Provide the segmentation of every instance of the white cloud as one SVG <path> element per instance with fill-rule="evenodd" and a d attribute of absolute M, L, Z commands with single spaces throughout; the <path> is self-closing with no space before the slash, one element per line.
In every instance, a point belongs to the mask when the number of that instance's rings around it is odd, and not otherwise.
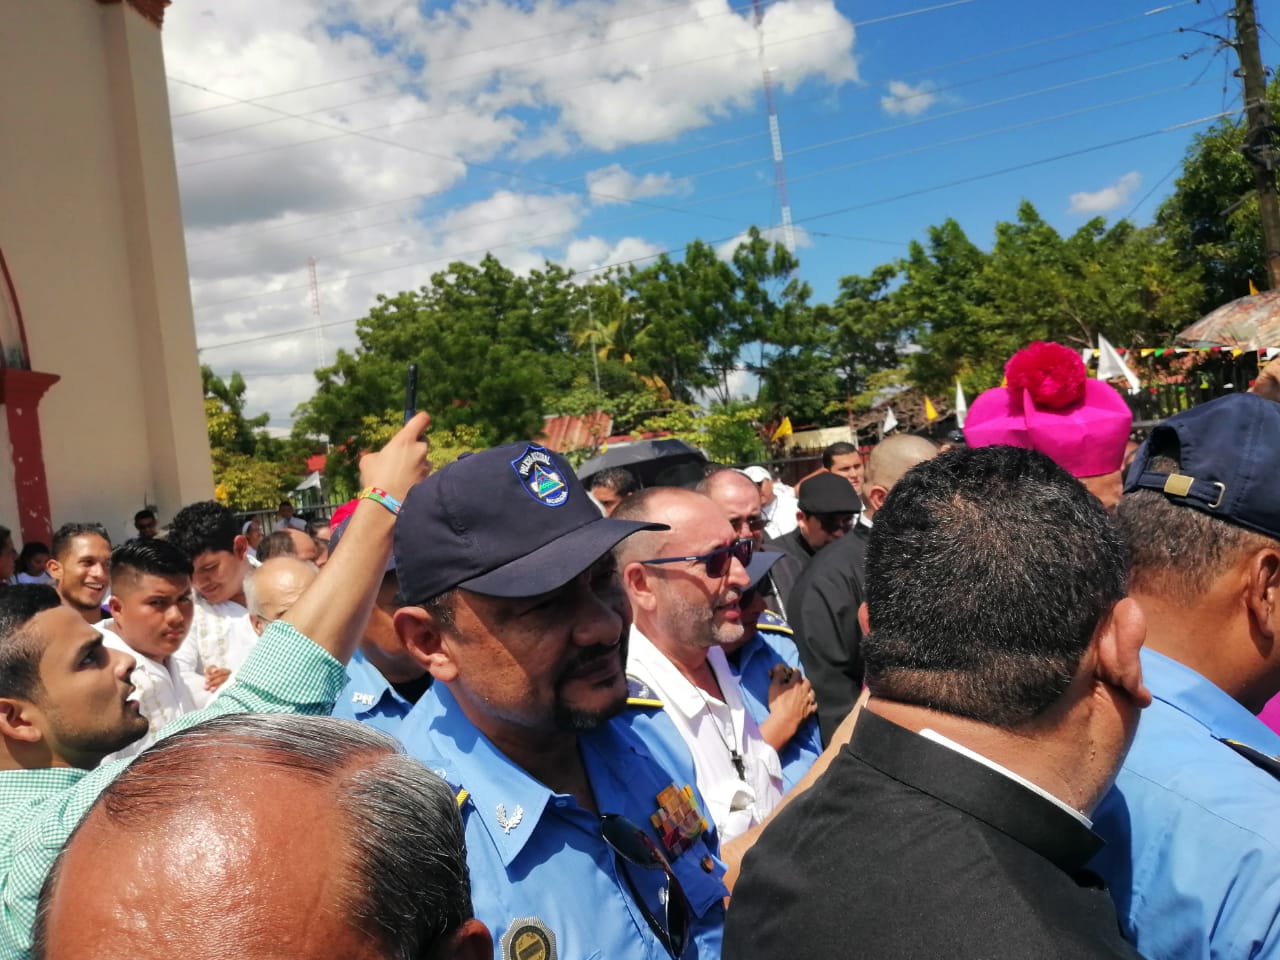
<path fill-rule="evenodd" d="M 587 173 L 585 178 L 591 202 L 598 206 L 624 203 L 629 200 L 690 192 L 691 185 L 688 180 L 675 177 L 668 173 L 651 173 L 639 176 L 627 170 L 620 164 L 616 163 Z"/>
<path fill-rule="evenodd" d="M 880 104 L 883 110 L 890 115 L 902 115 L 913 117 L 922 113 L 938 102 L 939 98 L 933 90 L 933 84 L 927 80 L 913 86 L 905 81 L 893 80 L 887 84 L 888 94 L 880 98 Z"/>
<path fill-rule="evenodd" d="M 747 241 L 749 237 L 749 230 L 743 232 L 716 247 L 716 253 L 719 258 L 727 261 L 731 259 L 739 246 Z M 799 226 L 792 226 L 792 234 L 796 249 L 812 247 L 812 238 L 804 228 Z M 785 231 L 780 225 L 760 229 L 761 236 L 771 243 L 785 243 Z"/>
<path fill-rule="evenodd" d="M 1071 194 L 1069 198 L 1069 212 L 1079 214 L 1094 214 L 1105 213 L 1129 202 L 1132 196 L 1142 183 L 1142 175 L 1136 171 L 1130 171 L 1120 177 L 1113 183 L 1097 191 L 1091 192 L 1079 192 Z"/>
<path fill-rule="evenodd" d="M 644 141 L 674 138 L 759 105 L 760 69 L 754 24 L 724 0 L 640 0 L 622 7 L 613 0 L 464 0 L 432 9 L 400 0 L 274 0 L 185 0 L 168 10 L 163 37 L 198 339 L 204 361 L 224 375 L 239 368 L 247 379 L 249 412 L 269 411 L 279 424 L 313 392 L 317 353 L 307 260 L 315 257 L 324 355 L 355 346 L 353 319 L 365 315 L 378 294 L 418 288 L 454 260 L 477 261 L 489 250 L 515 271 L 536 269 L 549 257 L 574 269 L 653 258 L 663 248 L 633 232 L 602 234 L 588 218 L 601 206 L 691 191 L 690 183 L 670 173 L 633 173 L 608 152 Z M 853 26 L 831 0 L 773 0 L 762 23 L 768 62 L 783 91 L 805 83 L 829 89 L 857 79 Z M 596 155 L 576 182 L 552 167 L 586 150 Z"/>

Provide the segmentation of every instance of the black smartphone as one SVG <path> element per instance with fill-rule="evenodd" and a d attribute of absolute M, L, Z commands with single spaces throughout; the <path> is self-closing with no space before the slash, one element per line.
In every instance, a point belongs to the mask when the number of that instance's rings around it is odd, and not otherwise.
<path fill-rule="evenodd" d="M 408 423 L 417 412 L 417 379 L 418 369 L 416 364 L 410 363 L 407 370 L 405 394 L 404 423 Z"/>

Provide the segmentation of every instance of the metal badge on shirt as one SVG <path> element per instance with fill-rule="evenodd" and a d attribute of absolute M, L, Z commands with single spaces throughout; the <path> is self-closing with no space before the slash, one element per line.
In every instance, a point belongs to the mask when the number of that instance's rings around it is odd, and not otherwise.
<path fill-rule="evenodd" d="M 557 956 L 555 937 L 553 933 L 543 921 L 535 917 L 528 917 L 514 920 L 501 938 L 501 960 L 556 960 Z"/>

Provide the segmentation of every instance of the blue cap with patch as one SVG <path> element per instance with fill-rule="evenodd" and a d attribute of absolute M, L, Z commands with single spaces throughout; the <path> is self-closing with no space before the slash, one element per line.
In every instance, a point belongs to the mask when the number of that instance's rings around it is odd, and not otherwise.
<path fill-rule="evenodd" d="M 754 552 L 746 568 L 749 579 L 748 589 L 754 589 L 784 555 L 782 552 L 765 547 Z"/>
<path fill-rule="evenodd" d="M 666 530 L 665 525 L 603 518 L 563 456 L 535 444 L 519 442 L 460 457 L 409 490 L 394 527 L 394 552 L 401 596 L 411 603 L 421 603 L 457 587 L 485 595 L 501 597 L 532 597 L 555 590 L 582 573 L 626 537 L 641 530 Z"/>
<path fill-rule="evenodd" d="M 1280 404 L 1252 394 L 1232 394 L 1189 409 L 1157 426 L 1139 450 L 1127 476 L 1125 492 L 1147 489 L 1163 492 L 1170 501 L 1280 540 L 1280 499 L 1275 496 L 1275 478 L 1280 472 Z M 1179 472 L 1170 474 L 1151 469 L 1152 459 L 1166 454 L 1179 462 Z"/>

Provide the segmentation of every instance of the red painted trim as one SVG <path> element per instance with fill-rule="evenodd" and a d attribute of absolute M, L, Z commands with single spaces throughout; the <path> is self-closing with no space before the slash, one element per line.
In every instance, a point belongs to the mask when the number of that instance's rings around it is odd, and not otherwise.
<path fill-rule="evenodd" d="M 19 516 L 17 525 L 24 543 L 34 540 L 48 543 L 52 528 L 47 478 L 43 458 L 42 441 L 38 410 L 39 401 L 50 387 L 61 378 L 57 375 L 13 368 L 0 368 L 0 401 L 4 406 L 8 424 Z"/>
<path fill-rule="evenodd" d="M 129 5 L 157 27 L 162 27 L 165 8 L 170 5 L 171 0 L 128 0 Z M 123 0 L 96 0 L 100 5 L 112 5 L 119 4 Z"/>
<path fill-rule="evenodd" d="M 24 361 L 29 365 L 30 356 L 20 302 L 17 293 L 16 288 L 4 257 L 2 248 L 0 251 L 0 270 L 18 326 L 21 340 L 21 348 Z M 0 365 L 4 364 L 3 349 L 3 344 L 0 342 Z"/>

